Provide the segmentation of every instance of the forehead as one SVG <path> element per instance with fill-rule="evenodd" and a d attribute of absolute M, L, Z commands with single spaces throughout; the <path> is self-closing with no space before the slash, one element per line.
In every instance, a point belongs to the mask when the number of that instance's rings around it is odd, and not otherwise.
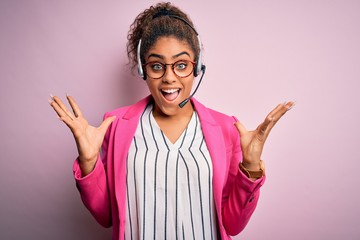
<path fill-rule="evenodd" d="M 184 40 L 180 40 L 177 38 L 169 36 L 170 37 L 161 37 L 155 41 L 155 42 L 150 48 L 146 55 L 146 57 L 152 54 L 155 54 L 163 56 L 165 58 L 171 58 L 178 54 L 182 52 L 186 52 L 191 56 L 189 57 L 194 58 L 194 53 L 192 49 L 188 43 Z"/>

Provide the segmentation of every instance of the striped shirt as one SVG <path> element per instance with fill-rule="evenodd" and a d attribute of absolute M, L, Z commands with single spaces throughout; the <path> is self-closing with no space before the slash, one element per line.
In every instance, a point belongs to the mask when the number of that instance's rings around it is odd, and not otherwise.
<path fill-rule="evenodd" d="M 202 133 L 199 119 L 195 111 L 187 127 L 177 141 L 173 144 L 162 132 L 152 114 L 152 107 L 150 103 L 143 113 L 130 147 L 127 160 L 127 198 L 125 239 L 217 239 L 217 230 L 216 213 L 213 200 L 212 183 L 213 172 L 211 158 Z"/>

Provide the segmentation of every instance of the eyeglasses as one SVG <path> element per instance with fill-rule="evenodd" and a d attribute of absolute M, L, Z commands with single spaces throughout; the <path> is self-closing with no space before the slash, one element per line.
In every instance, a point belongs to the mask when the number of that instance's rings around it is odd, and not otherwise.
<path fill-rule="evenodd" d="M 193 71 L 196 63 L 189 60 L 180 60 L 170 64 L 166 64 L 154 61 L 143 64 L 145 71 L 149 78 L 156 79 L 162 78 L 165 74 L 167 66 L 171 66 L 171 68 L 173 72 L 177 77 L 184 78 L 189 76 Z"/>

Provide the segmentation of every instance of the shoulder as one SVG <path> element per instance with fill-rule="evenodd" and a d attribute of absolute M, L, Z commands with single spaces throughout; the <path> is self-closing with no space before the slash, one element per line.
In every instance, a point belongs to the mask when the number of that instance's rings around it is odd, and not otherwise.
<path fill-rule="evenodd" d="M 132 105 L 128 105 L 130 106 L 125 106 L 115 109 L 112 110 L 107 112 L 104 114 L 104 118 L 111 117 L 111 116 L 122 117 L 129 109 Z"/>
<path fill-rule="evenodd" d="M 236 120 L 236 118 L 234 116 L 228 115 L 219 111 L 209 108 L 207 108 L 207 109 L 212 116 L 213 116 L 215 120 L 221 123 L 229 123 L 233 124 Z"/>
<path fill-rule="evenodd" d="M 231 139 L 237 139 L 239 135 L 235 126 L 234 127 L 234 123 L 238 121 L 236 117 L 228 115 L 219 111 L 209 108 L 205 106 L 196 100 L 194 98 L 193 103 L 198 114 L 202 125 L 206 124 L 204 125 L 210 126 L 208 125 L 220 127 L 224 135 Z"/>
<path fill-rule="evenodd" d="M 225 125 L 223 124 L 228 125 L 228 124 L 233 125 L 234 122 L 238 121 L 237 118 L 221 112 L 208 107 L 207 107 L 195 99 L 192 101 L 194 105 L 196 110 L 201 118 L 205 121 L 207 121 L 212 124 Z"/>
<path fill-rule="evenodd" d="M 236 117 L 232 116 L 226 114 L 210 108 L 207 108 L 207 109 L 213 118 L 215 120 L 216 124 L 220 126 L 224 134 L 225 135 L 232 139 L 237 139 L 239 135 L 235 126 L 234 123 L 238 121 L 237 120 Z"/>

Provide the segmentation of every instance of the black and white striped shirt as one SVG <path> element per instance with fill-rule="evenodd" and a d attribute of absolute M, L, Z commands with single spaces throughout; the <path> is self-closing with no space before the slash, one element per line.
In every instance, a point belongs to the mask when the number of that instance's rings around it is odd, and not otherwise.
<path fill-rule="evenodd" d="M 217 239 L 217 227 L 215 207 L 213 202 L 212 181 L 213 173 L 211 159 L 202 133 L 198 115 L 194 113 L 186 129 L 174 144 L 169 141 L 157 124 L 152 113 L 152 104 L 145 109 L 142 115 L 128 154 L 127 165 L 127 217 L 125 233 L 125 239 Z"/>

